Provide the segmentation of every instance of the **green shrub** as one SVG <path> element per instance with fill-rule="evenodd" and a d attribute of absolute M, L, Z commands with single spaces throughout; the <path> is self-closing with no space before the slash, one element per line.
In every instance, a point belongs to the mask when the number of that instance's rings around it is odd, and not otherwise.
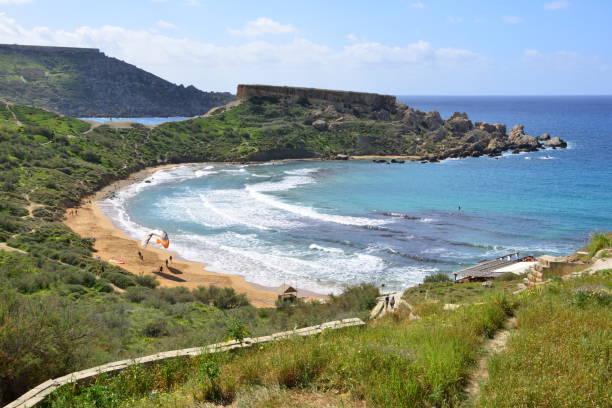
<path fill-rule="evenodd" d="M 130 286 L 134 286 L 135 284 L 134 278 L 132 276 L 120 273 L 109 273 L 105 275 L 105 278 L 116 286 L 120 288 L 125 289 Z"/>
<path fill-rule="evenodd" d="M 445 273 L 440 272 L 435 274 L 429 275 L 424 278 L 424 283 L 446 282 L 450 282 L 453 280 Z"/>
<path fill-rule="evenodd" d="M 510 272 L 505 272 L 498 276 L 495 280 L 498 281 L 511 281 L 520 279 L 520 276 L 514 273 Z"/>
<path fill-rule="evenodd" d="M 134 279 L 136 283 L 138 285 L 150 288 L 155 288 L 159 286 L 159 282 L 154 275 L 149 275 L 139 274 L 141 275 L 136 275 Z"/>
<path fill-rule="evenodd" d="M 590 259 L 600 250 L 608 247 L 612 247 L 612 235 L 601 233 L 597 233 L 592 235 L 589 243 L 587 247 L 588 255 Z"/>

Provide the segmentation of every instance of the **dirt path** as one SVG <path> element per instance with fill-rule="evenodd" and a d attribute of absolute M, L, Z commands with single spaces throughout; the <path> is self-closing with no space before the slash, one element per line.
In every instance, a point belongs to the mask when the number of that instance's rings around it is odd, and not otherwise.
<path fill-rule="evenodd" d="M 378 302 L 376 306 L 372 309 L 370 316 L 371 320 L 379 318 L 383 316 L 388 313 L 394 312 L 400 309 L 400 306 L 408 307 L 410 309 L 410 305 L 404 300 L 402 298 L 402 293 L 390 293 L 392 294 L 385 295 L 378 298 Z M 389 296 L 389 304 L 390 305 L 386 306 L 385 296 Z M 394 307 L 391 307 L 391 299 L 394 299 Z"/>
<path fill-rule="evenodd" d="M 502 330 L 498 331 L 492 339 L 487 340 L 483 346 L 483 353 L 478 362 L 477 367 L 470 377 L 464 390 L 468 395 L 469 399 L 475 399 L 479 397 L 481 384 L 487 380 L 489 376 L 488 369 L 488 363 L 490 356 L 499 353 L 503 351 L 510 336 L 511 332 L 516 326 L 516 317 L 511 317 L 505 322 Z"/>
<path fill-rule="evenodd" d="M 7 109 L 12 115 L 14 119 L 14 120 L 18 126 L 22 126 L 22 123 L 21 123 L 12 109 L 10 104 L 9 103 L 5 103 Z"/>

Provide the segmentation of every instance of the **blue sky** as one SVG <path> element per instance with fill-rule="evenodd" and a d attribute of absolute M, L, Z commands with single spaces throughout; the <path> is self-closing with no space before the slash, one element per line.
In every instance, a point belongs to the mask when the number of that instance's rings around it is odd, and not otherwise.
<path fill-rule="evenodd" d="M 394 0 L 371 2 L 335 0 L 284 1 L 134 0 L 0 0 L 0 43 L 10 43 L 97 47 L 108 55 L 127 61 L 175 83 L 192 84 L 203 90 L 234 91 L 237 83 L 257 83 L 319 87 L 399 94 L 485 95 L 490 94 L 612 94 L 612 0 L 530 0 L 498 1 Z"/>

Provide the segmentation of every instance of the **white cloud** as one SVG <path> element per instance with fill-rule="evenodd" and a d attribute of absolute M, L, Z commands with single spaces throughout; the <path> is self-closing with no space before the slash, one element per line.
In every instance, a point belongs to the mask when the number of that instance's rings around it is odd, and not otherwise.
<path fill-rule="evenodd" d="M 502 19 L 505 23 L 514 24 L 522 23 L 524 20 L 523 18 L 516 16 L 503 16 Z"/>
<path fill-rule="evenodd" d="M 452 16 L 447 18 L 447 21 L 451 23 L 459 23 L 463 22 L 463 18 L 462 17 L 458 17 Z"/>
<path fill-rule="evenodd" d="M 32 0 L 0 0 L 0 5 L 15 5 L 24 4 L 32 2 Z"/>
<path fill-rule="evenodd" d="M 410 5 L 411 8 L 418 8 L 420 9 L 425 8 L 425 4 L 423 2 L 419 1 L 418 1 L 411 4 Z"/>
<path fill-rule="evenodd" d="M 235 83 L 264 83 L 380 91 L 401 88 L 408 86 L 406 80 L 416 84 L 410 88 L 424 87 L 431 72 L 438 72 L 441 78 L 456 81 L 461 80 L 459 67 L 471 72 L 478 72 L 486 67 L 487 59 L 470 50 L 438 47 L 424 41 L 419 41 L 403 45 L 389 45 L 365 40 L 354 35 L 351 43 L 341 47 L 331 47 L 298 37 L 279 42 L 270 42 L 249 37 L 237 45 L 221 45 L 209 42 L 191 40 L 149 30 L 137 30 L 108 25 L 99 27 L 83 26 L 70 31 L 53 29 L 46 27 L 24 27 L 4 13 L 0 13 L 0 43 L 11 43 L 99 48 L 108 55 L 121 59 L 174 82 L 188 84 L 192 83 L 204 90 L 234 90 Z"/>
<path fill-rule="evenodd" d="M 228 32 L 233 35 L 251 37 L 255 37 L 264 35 L 293 34 L 297 33 L 297 29 L 291 25 L 284 25 L 269 18 L 261 17 L 247 23 L 243 29 L 234 29 L 228 28 Z"/>
<path fill-rule="evenodd" d="M 569 1 L 565 0 L 555 0 L 557 1 L 552 1 L 544 4 L 544 9 L 547 10 L 554 11 L 569 7 L 571 3 Z"/>
<path fill-rule="evenodd" d="M 170 22 L 162 20 L 160 20 L 156 22 L 156 25 L 164 29 L 176 29 L 177 27 L 176 25 Z"/>

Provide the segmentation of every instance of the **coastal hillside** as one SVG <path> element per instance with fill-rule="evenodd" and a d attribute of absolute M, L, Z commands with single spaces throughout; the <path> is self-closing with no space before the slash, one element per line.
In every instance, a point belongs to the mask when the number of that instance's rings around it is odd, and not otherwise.
<path fill-rule="evenodd" d="M 202 354 L 196 357 L 170 359 L 144 367 L 135 365 L 111 376 L 104 375 L 60 388 L 48 397 L 46 406 L 55 408 L 108 407 L 285 407 L 453 407 L 504 408 L 527 407 L 602 407 L 607 405 L 610 385 L 609 346 L 612 291 L 612 269 L 596 272 L 592 271 L 572 279 L 557 278 L 544 286 L 513 294 L 517 282 L 505 279 L 488 288 L 479 283 L 453 284 L 446 276 L 433 278 L 405 292 L 399 306 L 364 326 L 338 330 L 328 330 L 317 336 L 306 337 L 294 336 L 286 340 L 227 352 Z"/>
<path fill-rule="evenodd" d="M 78 48 L 11 45 L 2 44 L 0 48 L 0 99 L 19 104 L 46 108 L 65 114 L 78 117 L 148 117 L 194 116 L 203 114 L 213 107 L 227 103 L 234 98 L 230 93 L 204 92 L 192 86 L 176 85 L 123 61 L 108 56 L 96 49 Z"/>
<path fill-rule="evenodd" d="M 300 96 L 295 100 L 266 96 L 243 99 L 237 107 L 220 109 L 205 117 L 149 128 L 136 124 L 118 130 L 105 125 L 94 127 L 83 121 L 36 108 L 5 103 L 0 104 L 0 376 L 0 398 L 4 403 L 47 379 L 105 362 L 166 350 L 212 343 L 247 328 L 255 336 L 345 317 L 366 317 L 379 294 L 377 288 L 367 285 L 351 288 L 326 303 L 300 303 L 298 307 L 254 309 L 243 295 L 227 288 L 205 287 L 191 290 L 181 287 L 158 287 L 164 279 L 150 273 L 134 275 L 117 266 L 96 258 L 93 239 L 76 235 L 61 222 L 67 209 L 77 207 L 81 200 L 114 181 L 149 166 L 192 161 L 237 161 L 300 157 L 334 157 L 348 153 L 400 154 L 421 153 L 440 157 L 444 144 L 422 143 L 426 128 L 420 121 L 417 129 L 401 137 L 394 133 L 402 124 L 407 111 L 419 117 L 428 115 L 397 104 L 393 110 L 374 109 L 359 95 L 348 112 L 340 112 L 344 107 L 328 108 L 330 101 L 313 97 L 309 101 Z M 451 139 L 453 118 L 442 122 L 441 127 L 447 141 L 462 148 L 465 135 Z M 515 147 L 505 136 L 498 136 L 505 146 Z M 497 326 L 500 321 L 497 317 L 484 325 Z M 501 308 L 491 311 L 496 317 Z"/>

